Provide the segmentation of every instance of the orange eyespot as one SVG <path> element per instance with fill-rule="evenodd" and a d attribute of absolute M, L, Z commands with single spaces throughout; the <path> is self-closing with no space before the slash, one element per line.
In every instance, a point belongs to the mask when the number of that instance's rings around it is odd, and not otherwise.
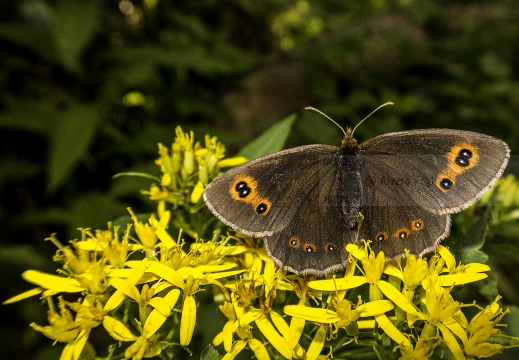
<path fill-rule="evenodd" d="M 377 242 L 381 242 L 388 239 L 388 237 L 389 237 L 387 232 L 380 232 L 375 235 L 375 241 Z"/>
<path fill-rule="evenodd" d="M 400 238 L 398 239 L 403 239 L 407 238 L 410 234 L 410 230 L 406 228 L 400 228 L 402 229 L 398 229 L 395 233 L 395 237 Z"/>
<path fill-rule="evenodd" d="M 460 174 L 471 168 L 472 168 L 478 164 L 479 156 L 478 148 L 473 145 L 466 142 L 462 142 L 453 146 L 447 156 L 450 165 L 457 174 Z"/>
<path fill-rule="evenodd" d="M 435 183 L 440 190 L 445 193 L 451 190 L 456 185 L 456 177 L 461 174 L 477 165 L 479 160 L 479 153 L 477 147 L 467 142 L 461 142 L 454 145 L 446 155 L 448 163 L 447 165 L 438 176 Z"/>
<path fill-rule="evenodd" d="M 416 219 L 411 222 L 411 229 L 415 231 L 417 231 L 422 230 L 424 226 L 424 222 L 420 219 Z"/>
<path fill-rule="evenodd" d="M 303 245 L 303 250 L 308 253 L 315 253 L 317 250 L 316 246 L 313 244 L 307 243 Z"/>
<path fill-rule="evenodd" d="M 232 197 L 236 200 L 248 203 L 255 203 L 252 201 L 257 200 L 258 195 L 256 190 L 257 186 L 257 182 L 253 177 L 246 175 L 238 175 L 235 179 L 230 188 L 229 191 Z"/>
<path fill-rule="evenodd" d="M 444 174 L 440 174 L 437 178 L 436 181 L 436 185 L 441 191 L 446 192 L 450 191 L 454 186 L 455 185 L 455 181 L 454 176 L 448 176 Z"/>
<path fill-rule="evenodd" d="M 332 252 L 337 250 L 337 246 L 334 244 L 330 242 L 326 244 L 325 243 L 325 247 L 324 250 L 330 252 Z"/>
<path fill-rule="evenodd" d="M 242 202 L 249 204 L 253 207 L 254 211 L 259 215 L 265 216 L 271 208 L 271 202 L 266 198 L 262 196 L 258 191 L 258 184 L 256 180 L 251 176 L 247 175 L 239 175 L 235 177 L 235 178 L 229 189 L 229 193 L 233 199 Z"/>
<path fill-rule="evenodd" d="M 271 207 L 271 203 L 268 199 L 264 198 L 261 198 L 258 204 L 256 204 L 255 208 L 255 212 L 260 215 L 265 216 L 269 211 Z"/>
<path fill-rule="evenodd" d="M 291 236 L 288 243 L 289 245 L 289 247 L 295 248 L 299 248 L 300 244 L 300 240 L 299 238 L 295 236 Z"/>

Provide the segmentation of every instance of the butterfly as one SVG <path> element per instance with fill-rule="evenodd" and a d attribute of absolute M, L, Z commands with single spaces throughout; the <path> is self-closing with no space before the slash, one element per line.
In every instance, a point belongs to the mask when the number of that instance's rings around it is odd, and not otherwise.
<path fill-rule="evenodd" d="M 224 223 L 237 231 L 255 238 L 263 237 L 267 253 L 280 267 L 298 274 L 314 274 L 320 276 L 344 267 L 349 256 L 345 249 L 348 243 L 360 244 L 361 239 L 370 239 L 373 252 L 383 251 L 387 259 L 394 259 L 404 256 L 406 252 L 420 256 L 434 250 L 450 231 L 450 214 L 460 212 L 478 200 L 502 175 L 510 156 L 510 148 L 502 140 L 476 132 L 447 129 L 429 129 L 394 132 L 377 136 L 359 144 L 353 136 L 354 130 L 347 128 L 340 146 L 317 144 L 296 147 L 261 157 L 229 170 L 212 181 L 204 190 L 204 199 L 211 212 Z"/>

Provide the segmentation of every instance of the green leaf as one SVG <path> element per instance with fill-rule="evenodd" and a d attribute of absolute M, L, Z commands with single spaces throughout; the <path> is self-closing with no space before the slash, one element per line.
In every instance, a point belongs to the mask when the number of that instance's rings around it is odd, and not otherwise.
<path fill-rule="evenodd" d="M 509 306 L 510 312 L 504 319 L 508 326 L 507 327 L 503 329 L 503 332 L 511 336 L 515 336 L 518 337 L 519 335 L 519 307 L 515 306 Z"/>
<path fill-rule="evenodd" d="M 452 246 L 454 252 L 459 260 L 463 263 L 469 263 L 473 262 L 486 263 L 488 259 L 488 255 L 480 250 L 483 246 L 485 242 L 486 234 L 488 229 L 490 212 L 487 210 L 483 216 L 468 231 L 459 242 Z"/>
<path fill-rule="evenodd" d="M 7 23 L 0 24 L 0 39 L 8 43 L 12 43 L 19 47 L 36 55 L 47 61 L 54 62 L 56 61 L 56 52 L 55 45 L 52 41 L 52 37 L 50 36 L 46 26 L 37 26 L 29 23 Z M 42 5 L 46 7 L 48 5 Z"/>
<path fill-rule="evenodd" d="M 57 115 L 57 112 L 52 104 L 47 101 L 37 100 L 31 100 L 25 99 L 21 100 L 9 98 L 5 100 L 5 110 L 0 115 L 0 128 L 17 130 L 39 135 L 47 136 L 52 130 L 52 125 L 54 122 Z"/>
<path fill-rule="evenodd" d="M 81 1 L 61 0 L 57 5 L 55 13 L 54 32 L 54 38 L 59 58 L 66 67 L 74 72 L 79 73 L 81 68 L 80 61 L 82 53 L 95 33 L 101 8 L 96 1 Z"/>
<path fill-rule="evenodd" d="M 211 344 L 204 349 L 204 350 L 201 356 L 201 360 L 218 360 L 222 359 L 222 357 L 216 348 Z"/>
<path fill-rule="evenodd" d="M 281 121 L 272 126 L 241 150 L 237 155 L 252 159 L 275 152 L 283 149 L 285 143 L 292 128 L 292 126 L 296 118 L 296 114 L 292 114 Z"/>
<path fill-rule="evenodd" d="M 95 107 L 81 104 L 73 104 L 66 111 L 59 113 L 56 121 L 56 125 L 51 140 L 49 155 L 48 181 L 47 192 L 53 192 L 67 180 L 76 164 L 84 157 L 95 133 L 95 129 L 99 116 Z"/>

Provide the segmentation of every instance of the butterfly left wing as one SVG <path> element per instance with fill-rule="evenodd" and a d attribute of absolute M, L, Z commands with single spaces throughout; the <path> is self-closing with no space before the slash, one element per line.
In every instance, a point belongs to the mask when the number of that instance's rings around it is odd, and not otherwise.
<path fill-rule="evenodd" d="M 337 192 L 340 179 L 332 160 L 337 147 L 324 145 L 308 145 L 279 152 L 256 159 L 226 172 L 209 184 L 205 189 L 204 198 L 210 210 L 227 225 L 245 234 L 256 237 L 263 237 L 268 254 L 281 267 L 299 274 L 316 274 L 323 275 L 331 270 L 344 267 L 348 256 L 344 248 L 347 243 L 355 241 L 356 233 L 346 227 L 342 213 L 342 207 L 328 201 L 328 196 Z"/>
<path fill-rule="evenodd" d="M 232 228 L 250 236 L 259 237 L 271 235 L 286 227 L 291 222 L 294 215 L 311 194 L 314 188 L 319 185 L 320 160 L 323 156 L 328 158 L 338 147 L 323 145 L 307 145 L 278 152 L 261 157 L 229 170 L 211 182 L 204 191 L 204 199 L 210 210 L 224 223 Z"/>

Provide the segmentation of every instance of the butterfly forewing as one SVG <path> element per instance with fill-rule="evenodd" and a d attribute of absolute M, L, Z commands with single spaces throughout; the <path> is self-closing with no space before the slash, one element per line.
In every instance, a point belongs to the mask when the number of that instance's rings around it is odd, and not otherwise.
<path fill-rule="evenodd" d="M 289 224 L 296 213 L 304 202 L 308 201 L 311 192 L 319 183 L 319 165 L 320 157 L 337 150 L 337 147 L 322 145 L 308 145 L 286 150 L 259 158 L 225 172 L 206 187 L 204 194 L 204 198 L 211 211 L 225 224 L 247 235 L 258 237 L 269 235 L 278 232 Z"/>
<path fill-rule="evenodd" d="M 483 194 L 501 175 L 507 165 L 510 151 L 508 145 L 501 140 L 485 135 L 468 131 L 437 129 L 398 132 L 379 136 L 360 144 L 364 160 L 364 181 L 366 187 L 376 187 L 378 191 L 386 193 L 388 198 L 399 192 L 395 189 L 402 189 L 401 193 L 408 194 L 403 197 L 396 197 L 397 203 L 415 204 L 440 214 L 449 214 L 461 211 L 477 201 Z"/>

